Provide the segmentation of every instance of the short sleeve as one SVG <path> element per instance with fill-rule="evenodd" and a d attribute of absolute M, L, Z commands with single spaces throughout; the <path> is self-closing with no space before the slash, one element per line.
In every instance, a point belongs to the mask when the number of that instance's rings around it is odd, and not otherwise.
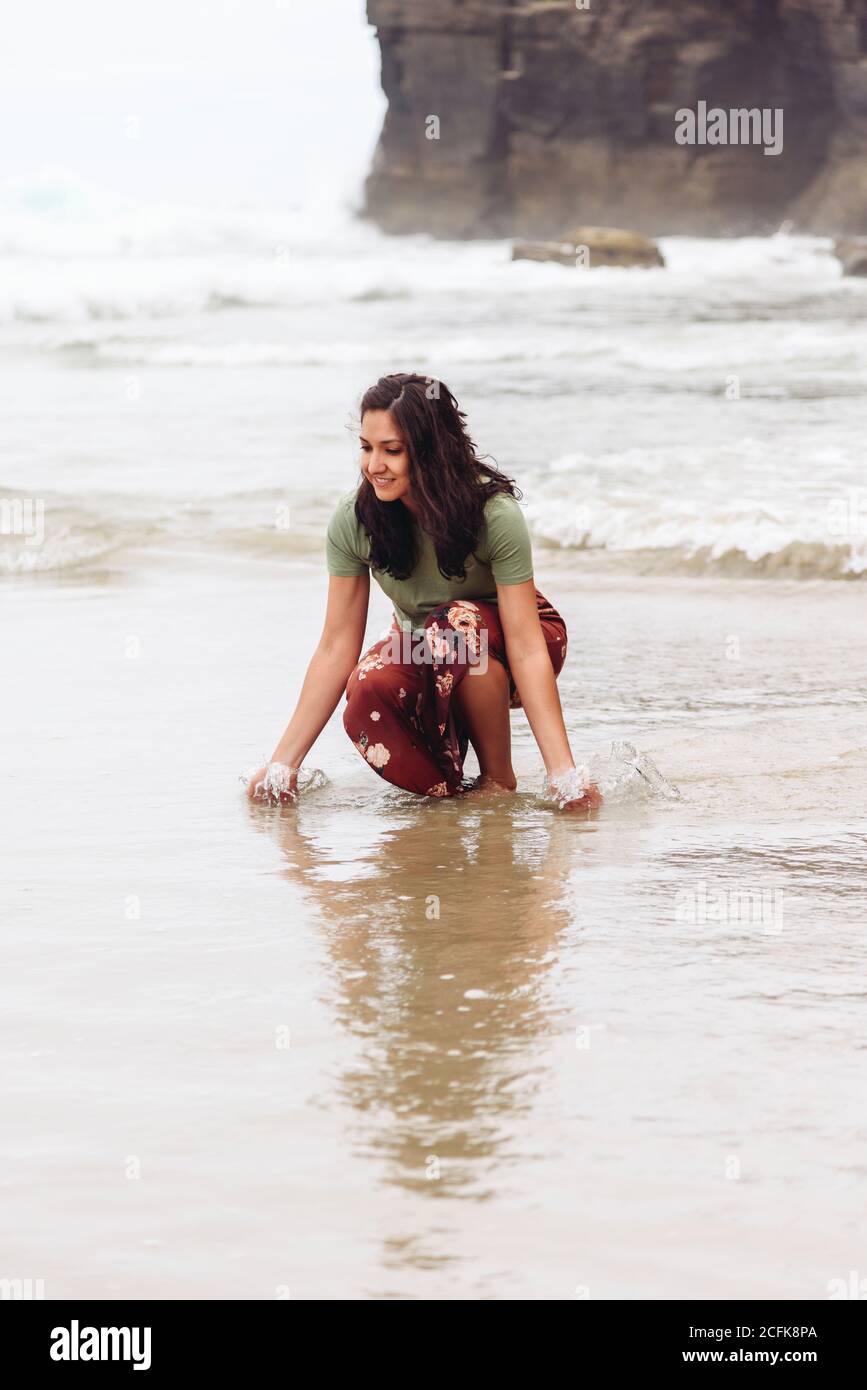
<path fill-rule="evenodd" d="M 522 510 L 515 499 L 506 495 L 497 495 L 488 502 L 485 511 L 487 541 L 485 557 L 497 584 L 508 585 L 523 583 L 532 579 L 534 574 L 531 538 Z"/>
<path fill-rule="evenodd" d="M 368 566 L 359 549 L 357 520 L 354 515 L 354 495 L 349 498 L 344 498 L 335 510 L 329 523 L 326 540 L 326 557 L 328 574 L 338 577 L 355 577 L 364 573 Z"/>

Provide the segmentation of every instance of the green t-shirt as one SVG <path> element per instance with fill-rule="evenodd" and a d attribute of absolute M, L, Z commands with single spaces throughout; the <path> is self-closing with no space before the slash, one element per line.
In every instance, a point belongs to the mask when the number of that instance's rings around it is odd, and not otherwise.
<path fill-rule="evenodd" d="M 486 503 L 483 528 L 476 551 L 466 559 L 466 579 L 446 578 L 440 573 L 433 541 L 416 523 L 418 561 L 411 575 L 402 581 L 382 571 L 372 570 L 373 577 L 392 602 L 400 626 L 421 629 L 429 613 L 450 599 L 465 598 L 497 603 L 496 584 L 511 585 L 525 582 L 533 578 L 532 548 L 527 525 L 518 503 L 511 495 L 497 494 Z M 369 567 L 370 540 L 354 511 L 356 496 L 355 492 L 341 499 L 328 526 L 326 549 L 328 571 L 331 576 L 357 577 Z"/>

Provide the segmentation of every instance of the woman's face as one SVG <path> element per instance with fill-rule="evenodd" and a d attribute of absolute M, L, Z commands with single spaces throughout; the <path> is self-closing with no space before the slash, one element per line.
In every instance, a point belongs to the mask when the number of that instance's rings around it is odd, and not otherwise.
<path fill-rule="evenodd" d="M 377 498 L 384 501 L 395 501 L 401 499 L 408 505 L 410 501 L 410 463 L 403 436 L 391 413 L 385 410 L 366 411 L 362 418 L 360 439 L 361 447 L 361 471 L 373 487 Z"/>

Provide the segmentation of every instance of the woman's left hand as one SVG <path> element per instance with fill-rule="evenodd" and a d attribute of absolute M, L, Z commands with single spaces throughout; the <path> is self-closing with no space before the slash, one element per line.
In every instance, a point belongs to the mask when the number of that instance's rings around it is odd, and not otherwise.
<path fill-rule="evenodd" d="M 585 789 L 583 796 L 568 801 L 562 804 L 560 809 L 564 811 L 582 814 L 590 816 L 596 813 L 603 804 L 604 798 L 598 787 L 595 783 L 590 783 Z"/>

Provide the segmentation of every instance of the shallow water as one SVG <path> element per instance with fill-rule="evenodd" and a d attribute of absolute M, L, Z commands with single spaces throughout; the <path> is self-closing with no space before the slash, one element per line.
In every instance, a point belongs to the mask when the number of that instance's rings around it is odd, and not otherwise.
<path fill-rule="evenodd" d="M 865 1014 L 864 666 L 857 585 L 761 583 L 598 580 L 589 589 L 554 567 L 540 574 L 573 635 L 562 687 L 577 755 L 622 780 L 596 823 L 557 814 L 540 799 L 538 765 L 522 715 L 514 716 L 520 794 L 492 802 L 425 803 L 389 789 L 363 767 L 335 719 L 311 760 L 329 779 L 292 810 L 249 805 L 236 778 L 284 721 L 320 619 L 319 569 L 173 562 L 164 556 L 115 579 L 15 583 L 4 652 L 14 672 L 5 721 L 2 1030 L 6 1080 L 3 1179 L 4 1275 L 45 1279 L 47 1296 L 511 1298 L 694 1296 L 824 1297 L 828 1281 L 858 1267 L 863 1249 Z M 651 758 L 683 797 L 677 801 L 632 789 L 610 744 L 626 737 Z"/>

